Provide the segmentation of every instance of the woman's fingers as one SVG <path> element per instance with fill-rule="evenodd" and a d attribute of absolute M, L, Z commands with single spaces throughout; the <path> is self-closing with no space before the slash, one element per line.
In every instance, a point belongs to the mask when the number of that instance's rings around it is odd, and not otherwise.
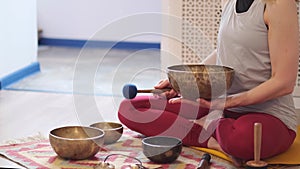
<path fill-rule="evenodd" d="M 199 106 L 199 105 L 200 104 L 195 101 L 184 99 L 181 97 L 176 97 L 178 98 L 173 98 L 169 100 L 170 105 L 171 104 L 180 103 L 184 103 L 192 105 Z"/>
<path fill-rule="evenodd" d="M 171 86 L 168 79 L 162 79 L 164 80 L 160 80 L 157 85 L 154 86 L 155 89 L 159 89 L 170 88 Z M 173 98 L 177 96 L 178 96 L 178 94 L 174 89 L 170 89 L 170 90 L 165 92 L 159 95 L 166 97 L 168 99 Z"/>
<path fill-rule="evenodd" d="M 170 83 L 169 83 L 168 79 L 162 79 L 164 80 L 160 80 L 157 85 L 156 85 L 153 87 L 157 89 L 161 89 L 165 88 L 170 87 Z"/>
<path fill-rule="evenodd" d="M 224 110 L 225 109 L 226 99 L 218 99 L 210 101 L 206 100 L 202 98 L 200 98 L 195 101 L 185 99 L 181 97 L 176 97 L 178 98 L 173 98 L 169 99 L 169 103 L 172 104 L 185 103 L 194 105 L 209 109 L 222 110 Z"/>
<path fill-rule="evenodd" d="M 166 97 L 166 98 L 170 99 L 176 97 L 178 94 L 175 90 L 171 89 L 171 90 L 164 93 L 164 94 Z"/>
<path fill-rule="evenodd" d="M 202 98 L 198 98 L 200 99 L 197 99 L 197 101 L 200 105 L 202 107 L 206 108 L 210 108 L 211 106 L 211 102 L 206 100 Z"/>

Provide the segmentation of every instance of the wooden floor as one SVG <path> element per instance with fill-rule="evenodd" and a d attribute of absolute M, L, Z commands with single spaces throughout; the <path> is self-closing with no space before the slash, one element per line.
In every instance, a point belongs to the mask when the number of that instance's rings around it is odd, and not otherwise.
<path fill-rule="evenodd" d="M 40 135 L 47 137 L 50 130 L 57 127 L 69 125 L 89 125 L 95 122 L 102 121 L 118 121 L 117 116 L 117 110 L 120 102 L 123 98 L 120 90 L 125 83 L 132 83 L 144 88 L 153 87 L 160 79 L 160 51 L 156 49 L 136 51 L 137 50 L 110 50 L 107 54 L 105 49 L 92 48 L 84 49 L 85 52 L 83 61 L 85 66 L 83 70 L 79 70 L 82 77 L 90 77 L 91 73 L 95 79 L 95 85 L 92 89 L 88 88 L 87 91 L 93 91 L 93 93 L 89 92 L 77 92 L 73 89 L 75 84 L 80 86 L 80 91 L 84 90 L 88 85 L 85 78 L 74 81 L 74 72 L 78 58 L 81 54 L 83 49 L 79 48 L 39 46 L 38 54 L 38 58 L 41 68 L 39 73 L 27 77 L 6 87 L 6 90 L 0 90 L 0 144 L 6 143 L 7 141 Z M 0 168 L 13 165 L 0 158 Z M 95 71 L 91 71 L 93 64 L 101 64 L 101 69 Z M 78 95 L 72 93 L 82 93 Z M 94 97 L 95 92 L 97 96 Z"/>
<path fill-rule="evenodd" d="M 97 97 L 86 95 L 59 94 L 53 93 L 31 92 L 0 90 L 0 141 L 3 145 L 8 141 L 21 139 L 34 136 L 40 135 L 47 137 L 50 130 L 57 127 L 69 125 L 88 125 L 98 121 L 118 121 L 117 116 L 117 110 L 119 102 L 123 98 L 105 96 L 97 96 Z M 14 164 L 0 158 L 0 167 L 14 167 Z"/>

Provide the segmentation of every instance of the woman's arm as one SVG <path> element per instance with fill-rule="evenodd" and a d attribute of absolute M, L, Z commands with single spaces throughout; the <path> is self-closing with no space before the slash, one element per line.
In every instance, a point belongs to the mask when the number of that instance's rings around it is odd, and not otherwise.
<path fill-rule="evenodd" d="M 209 54 L 206 58 L 201 61 L 201 64 L 205 64 L 212 65 L 216 64 L 216 61 L 217 53 L 215 49 L 211 54 Z"/>
<path fill-rule="evenodd" d="M 292 93 L 295 85 L 298 70 L 299 58 L 299 42 L 298 21 L 297 10 L 296 6 L 295 1 L 291 0 L 277 0 L 277 1 L 268 3 L 266 8 L 265 15 L 265 21 L 269 28 L 268 38 L 269 45 L 270 55 L 272 70 L 272 74 L 270 79 L 258 86 L 246 92 L 241 93 L 234 95 L 228 97 L 226 101 L 225 108 L 249 105 L 264 102 L 271 99 L 288 94 Z M 200 99 L 200 103 L 210 106 L 211 103 L 204 100 Z M 218 107 L 216 102 L 214 106 Z"/>

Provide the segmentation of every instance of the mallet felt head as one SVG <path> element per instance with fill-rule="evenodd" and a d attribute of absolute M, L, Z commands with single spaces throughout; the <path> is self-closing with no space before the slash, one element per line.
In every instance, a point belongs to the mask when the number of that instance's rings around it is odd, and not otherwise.
<path fill-rule="evenodd" d="M 123 92 L 123 96 L 127 99 L 132 99 L 136 97 L 137 93 L 138 93 L 137 88 L 135 85 L 131 84 L 127 84 L 125 85 L 124 86 L 122 92 Z"/>

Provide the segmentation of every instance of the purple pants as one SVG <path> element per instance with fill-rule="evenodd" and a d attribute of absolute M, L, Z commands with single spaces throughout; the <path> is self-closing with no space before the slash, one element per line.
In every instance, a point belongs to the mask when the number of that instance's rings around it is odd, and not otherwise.
<path fill-rule="evenodd" d="M 190 146 L 207 147 L 207 142 L 210 137 L 214 137 L 218 142 L 223 150 L 227 153 L 238 158 L 248 160 L 253 159 L 254 153 L 254 123 L 258 122 L 262 124 L 262 135 L 261 158 L 268 158 L 284 152 L 290 147 L 296 137 L 296 133 L 288 128 L 285 124 L 276 117 L 263 113 L 254 113 L 250 112 L 246 113 L 238 113 L 225 110 L 222 117 L 210 121 L 205 129 L 200 125 L 193 123 L 193 120 L 203 117 L 209 113 L 208 109 L 203 108 L 185 103 L 173 104 L 168 104 L 168 100 L 160 98 L 145 96 L 140 96 L 130 100 L 123 100 L 119 108 L 118 117 L 121 122 L 130 129 L 140 133 L 146 136 L 151 136 L 160 135 L 177 137 L 182 139 L 184 145 Z"/>

